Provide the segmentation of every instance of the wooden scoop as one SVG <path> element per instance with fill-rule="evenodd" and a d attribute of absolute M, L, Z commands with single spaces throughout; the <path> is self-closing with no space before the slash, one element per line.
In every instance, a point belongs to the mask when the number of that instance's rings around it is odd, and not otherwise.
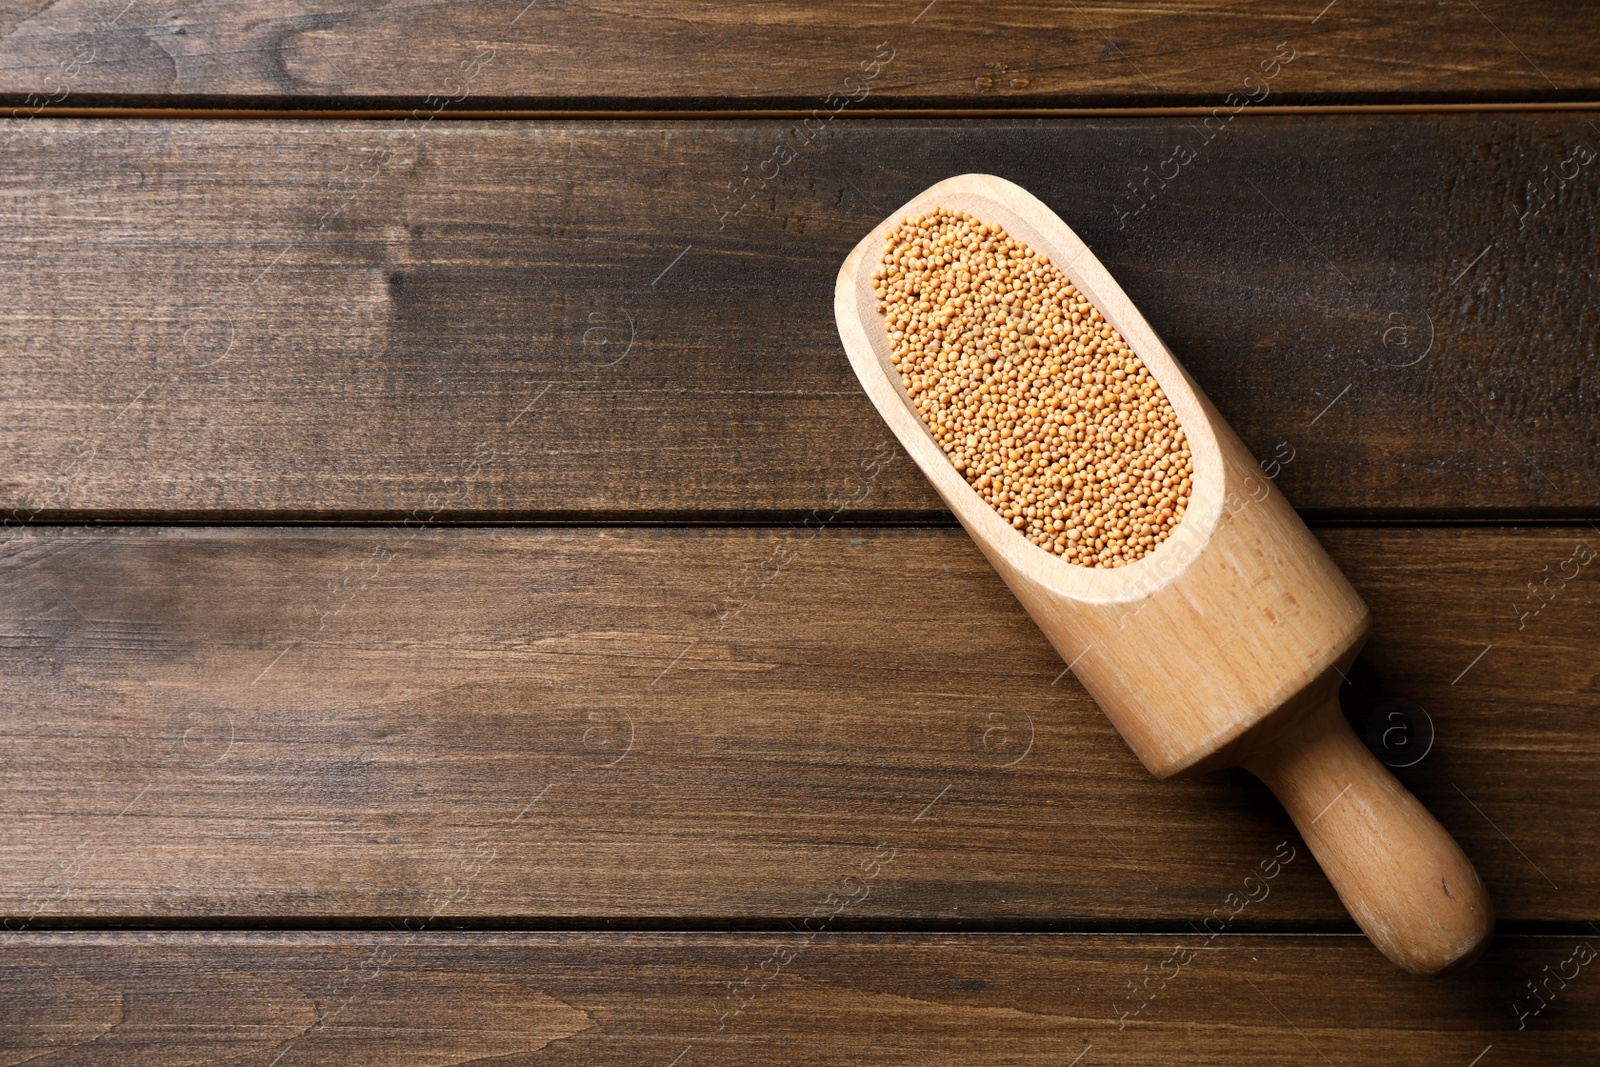
<path fill-rule="evenodd" d="M 1493 911 L 1477 873 L 1452 838 L 1355 737 L 1339 709 L 1337 688 L 1370 628 L 1368 609 L 1288 503 L 1099 261 L 1064 222 L 1022 188 L 992 175 L 964 175 L 938 183 L 909 202 L 857 244 L 838 275 L 835 306 L 838 329 L 855 372 L 878 411 L 979 547 L 1148 769 L 1159 778 L 1231 766 L 1244 766 L 1268 785 L 1284 804 L 1350 913 L 1374 944 L 1394 962 L 1413 973 L 1438 974 L 1466 965 L 1486 946 L 1492 934 Z M 1162 387 L 1186 433 L 1193 460 L 1193 492 L 1181 523 L 1153 552 L 1119 569 L 1093 569 L 1070 564 L 1027 540 L 978 495 L 930 435 L 903 388 L 870 283 L 890 227 L 938 207 L 957 209 L 996 225 L 1049 259 L 1120 333 Z"/>

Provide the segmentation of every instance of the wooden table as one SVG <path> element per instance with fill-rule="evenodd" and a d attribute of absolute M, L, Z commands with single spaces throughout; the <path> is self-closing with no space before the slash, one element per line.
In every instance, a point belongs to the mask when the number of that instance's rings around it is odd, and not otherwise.
<path fill-rule="evenodd" d="M 0 1063 L 1084 1064 L 1578 1064 L 1600 1057 L 1600 792 L 1596 218 L 1600 211 L 1600 20 L 1580 4 L 1112 6 L 932 3 L 706 5 L 82 3 L 0 14 L 6 312 L 0 316 L 5 748 L 0 763 Z M 1053 206 L 1104 259 L 1369 601 L 1377 622 L 1343 703 L 1355 726 L 1389 736 L 1402 776 L 1479 865 L 1502 919 L 1496 946 L 1468 973 L 1435 983 L 1404 977 L 1359 937 L 1280 808 L 1242 773 L 1159 784 L 1144 772 L 882 428 L 847 367 L 831 321 L 832 278 L 847 249 L 884 214 L 935 179 L 975 169 L 1015 179 Z"/>

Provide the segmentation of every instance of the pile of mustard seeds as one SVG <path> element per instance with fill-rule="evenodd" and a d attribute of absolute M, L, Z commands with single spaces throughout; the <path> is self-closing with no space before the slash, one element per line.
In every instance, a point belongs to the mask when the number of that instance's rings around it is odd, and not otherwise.
<path fill-rule="evenodd" d="M 1122 337 L 1046 257 L 965 212 L 941 208 L 906 220 L 891 230 L 871 282 L 892 343 L 891 357 L 909 397 L 957 470 L 995 510 L 1034 543 L 1077 565 L 1103 568 L 1127 565 L 1155 549 L 1181 522 L 1192 488 L 1192 462 L 1184 431 L 1163 391 Z"/>

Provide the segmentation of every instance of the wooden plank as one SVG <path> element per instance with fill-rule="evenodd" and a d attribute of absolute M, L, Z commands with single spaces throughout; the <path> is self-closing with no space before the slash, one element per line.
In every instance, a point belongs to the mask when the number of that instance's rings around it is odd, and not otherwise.
<path fill-rule="evenodd" d="M 1420 982 L 1396 970 L 1356 937 L 1150 935 L 892 935 L 785 932 L 692 934 L 634 933 L 439 934 L 424 933 L 73 933 L 11 936 L 0 961 L 0 1058 L 37 1064 L 219 1062 L 300 1065 L 404 1062 L 430 1067 L 524 1056 L 541 1063 L 746 1064 L 759 1061 L 878 1065 L 973 1064 L 1277 1065 L 1287 1063 L 1480 1064 L 1572 1064 L 1592 1058 L 1600 985 L 1593 974 L 1597 935 L 1502 937 L 1471 970 L 1445 981 Z M 1528 983 L 1545 984 L 1544 1008 L 1534 1015 Z M 1148 981 L 1144 1008 L 1128 991 Z"/>
<path fill-rule="evenodd" d="M 1239 120 L 1137 214 L 1130 182 L 1196 132 L 1191 121 L 835 124 L 763 190 L 733 191 L 743 167 L 759 168 L 788 127 L 776 123 L 466 124 L 33 121 L 17 139 L 0 174 L 0 255 L 13 280 L 0 327 L 0 502 L 14 519 L 365 517 L 414 520 L 675 517 L 702 519 L 941 515 L 937 498 L 896 448 L 849 372 L 831 318 L 833 276 L 854 241 L 897 203 L 940 177 L 981 168 L 1021 181 L 1075 225 L 1260 458 L 1276 467 L 1289 500 L 1313 516 L 1593 515 L 1600 433 L 1584 383 L 1600 370 L 1590 263 L 1597 254 L 1593 168 L 1528 200 L 1524 185 L 1600 139 L 1586 117 Z"/>
<path fill-rule="evenodd" d="M 7 544 L 3 574 L 5 760 L 0 763 L 0 913 L 35 922 L 125 915 L 163 919 L 401 915 L 719 921 L 803 915 L 887 853 L 896 858 L 848 919 L 999 923 L 1203 920 L 1280 848 L 1299 850 L 1244 923 L 1345 923 L 1345 914 L 1269 793 L 1241 772 L 1163 783 L 1148 777 L 959 529 L 211 529 L 29 529 Z M 1424 760 L 1397 773 L 1467 849 L 1505 920 L 1588 920 L 1600 910 L 1600 731 L 1593 693 L 1600 622 L 1593 530 L 1324 529 L 1319 536 L 1375 611 L 1376 626 L 1343 702 L 1359 729 L 1391 695 L 1420 704 L 1438 735 Z"/>
<path fill-rule="evenodd" d="M 68 104 L 284 107 L 415 106 L 430 94 L 465 108 L 814 108 L 827 93 L 846 94 L 873 108 L 965 108 L 1219 104 L 1228 93 L 1258 93 L 1265 83 L 1275 99 L 1290 103 L 1592 99 L 1600 80 L 1588 58 L 1600 27 L 1591 8 L 1577 3 L 1502 2 L 1443 7 L 1301 4 L 1290 7 L 1222 0 L 1193 5 L 1117 4 L 1077 7 L 1031 3 L 776 3 L 720 7 L 657 0 L 614 10 L 562 3 L 455 4 L 421 0 L 371 6 L 301 2 L 96 5 L 86 0 L 9 12 L 0 29 L 0 91 L 24 108 L 65 95 Z M 1278 80 L 1246 82 L 1284 44 L 1297 56 Z M 863 68 L 876 54 L 890 59 L 886 66 Z"/>

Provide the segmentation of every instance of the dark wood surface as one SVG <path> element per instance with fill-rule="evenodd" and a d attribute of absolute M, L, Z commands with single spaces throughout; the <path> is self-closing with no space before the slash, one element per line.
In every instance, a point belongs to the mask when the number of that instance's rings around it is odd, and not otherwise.
<path fill-rule="evenodd" d="M 7 547 L 3 568 L 6 760 L 0 768 L 1 913 L 36 919 L 423 915 L 449 885 L 451 916 L 526 922 L 542 918 L 727 921 L 801 916 L 882 846 L 901 855 L 850 920 L 994 924 L 1202 920 L 1295 830 L 1267 792 L 1242 772 L 1157 783 L 1136 761 L 961 531 L 831 527 L 819 533 L 786 529 L 71 529 L 31 528 Z M 1360 728 L 1381 701 L 1401 696 L 1423 707 L 1438 736 L 1425 760 L 1398 773 L 1465 845 L 1506 920 L 1579 921 L 1600 912 L 1600 747 L 1594 684 L 1600 608 L 1591 562 L 1570 584 L 1555 576 L 1538 615 L 1526 587 L 1600 550 L 1594 530 L 1324 529 L 1320 536 L 1374 610 L 1377 624 L 1343 701 Z M 1303 852 L 1245 922 L 1347 924 L 1326 882 Z"/>
<path fill-rule="evenodd" d="M 0 344 L 8 354 L 0 400 L 0 503 L 16 517 L 50 519 L 527 519 L 925 518 L 943 514 L 933 493 L 895 446 L 852 377 L 832 323 L 832 281 L 846 251 L 886 212 L 939 177 L 981 168 L 1023 182 L 1080 230 L 1250 446 L 1264 459 L 1288 455 L 1279 483 L 1301 511 L 1322 518 L 1593 517 L 1600 424 L 1594 417 L 1596 183 L 1585 176 L 1534 196 L 1524 185 L 1600 137 L 1584 116 L 1239 118 L 1140 213 L 1126 184 L 1195 132 L 1191 120 L 837 123 L 763 189 L 731 192 L 744 166 L 759 167 L 786 128 L 778 123 L 435 123 L 407 132 L 395 123 L 34 121 L 23 127 L 0 168 L 1 254 L 12 281 Z"/>
<path fill-rule="evenodd" d="M 1507 1065 L 1593 1062 L 1600 918 L 1597 563 L 1596 335 L 1596 15 L 1579 4 L 1062 5 L 929 3 L 829 5 L 130 4 L 0 7 L 0 516 L 0 1064 L 644 1063 Z M 1398 771 L 1482 870 L 1504 926 L 1486 958 L 1444 982 L 1404 977 L 1360 938 L 1278 805 L 1242 772 L 1162 784 L 1144 772 L 883 430 L 850 373 L 831 323 L 833 273 L 859 235 L 933 180 L 976 169 L 1022 182 L 1082 233 L 1297 506 L 1373 608 L 1376 626 L 1341 698 L 1360 731 L 1404 705 L 1425 758 Z M 219 108 L 330 112 L 324 120 L 225 121 Z"/>
<path fill-rule="evenodd" d="M 457 1064 L 744 1064 L 762 1062 L 880 1065 L 1186 1065 L 1383 1064 L 1399 1067 L 1590 1062 L 1600 986 L 1591 973 L 1599 935 L 1503 938 L 1467 973 L 1432 983 L 1404 976 L 1357 937 L 1204 937 L 1189 931 L 1158 935 L 885 935 L 785 932 L 698 934 L 631 933 L 439 934 L 424 932 L 12 935 L 0 959 L 12 980 L 0 1005 L 0 1058 L 38 1065 L 207 1063 L 300 1065 L 402 1062 L 430 1067 Z M 1535 1015 L 1528 981 L 1548 983 L 1546 1005 Z M 1143 1010 L 1129 990 L 1147 988 Z"/>
<path fill-rule="evenodd" d="M 826 94 L 868 92 L 860 107 L 997 108 L 1174 104 L 1215 106 L 1230 92 L 1258 91 L 1246 79 L 1285 42 L 1297 55 L 1266 103 L 1484 102 L 1592 99 L 1600 83 L 1591 55 L 1596 15 L 1582 3 L 1477 2 L 1459 5 L 1328 3 L 1081 4 L 924 2 L 709 4 L 653 1 L 612 7 L 534 0 L 475 5 L 421 0 L 377 6 L 348 3 L 135 3 L 9 4 L 0 23 L 0 89 L 11 103 L 34 106 L 29 94 L 67 105 L 436 107 L 433 95 L 454 108 L 814 108 Z M 894 58 L 874 78 L 850 84 L 882 44 Z"/>

